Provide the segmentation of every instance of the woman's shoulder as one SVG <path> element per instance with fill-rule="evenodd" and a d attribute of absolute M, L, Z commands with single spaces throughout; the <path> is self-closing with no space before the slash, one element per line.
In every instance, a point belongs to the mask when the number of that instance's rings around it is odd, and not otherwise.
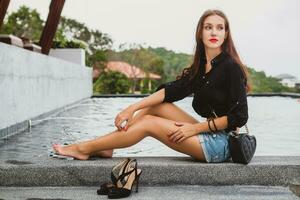
<path fill-rule="evenodd" d="M 229 69 L 229 72 L 242 73 L 242 66 L 232 58 L 233 57 L 228 56 L 225 62 L 225 64 L 228 71 Z"/>
<path fill-rule="evenodd" d="M 241 65 L 232 58 L 228 56 L 228 57 L 225 62 L 225 68 L 227 69 L 225 69 L 227 76 L 229 79 L 233 78 L 237 78 L 239 77 L 244 78 L 244 73 Z"/>
<path fill-rule="evenodd" d="M 239 65 L 235 60 L 235 59 L 228 54 L 226 54 L 226 59 L 224 59 L 225 61 L 225 63 L 227 66 L 232 68 L 239 67 Z"/>

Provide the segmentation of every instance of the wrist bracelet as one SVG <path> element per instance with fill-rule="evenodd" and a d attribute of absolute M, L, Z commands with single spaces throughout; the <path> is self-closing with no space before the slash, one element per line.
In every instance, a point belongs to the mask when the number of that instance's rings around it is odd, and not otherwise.
<path fill-rule="evenodd" d="M 214 119 L 212 119 L 212 120 L 215 130 L 216 133 L 218 130 L 214 121 Z"/>
<path fill-rule="evenodd" d="M 209 118 L 211 119 L 208 119 L 208 126 L 210 131 L 214 133 L 214 132 L 211 127 L 210 125 L 210 121 L 213 119 Z"/>

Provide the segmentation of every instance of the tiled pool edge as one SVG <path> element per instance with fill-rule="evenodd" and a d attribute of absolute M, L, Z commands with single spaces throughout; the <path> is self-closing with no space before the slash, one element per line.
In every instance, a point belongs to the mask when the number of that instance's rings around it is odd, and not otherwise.
<path fill-rule="evenodd" d="M 127 98 L 141 98 L 149 96 L 151 94 L 93 94 L 91 98 L 112 98 L 116 97 Z M 300 98 L 300 93 L 288 93 L 285 92 L 281 93 L 251 93 L 246 96 L 253 97 L 275 97 L 273 96 L 282 97 L 287 97 L 296 98 Z"/>
<path fill-rule="evenodd" d="M 7 138 L 26 131 L 29 131 L 30 127 L 30 121 L 40 120 L 46 118 L 50 116 L 64 111 L 69 109 L 69 108 L 86 100 L 86 99 L 90 99 L 90 97 L 88 97 L 64 106 L 48 112 L 42 114 L 35 117 L 21 122 L 0 130 L 0 140 L 7 139 Z"/>

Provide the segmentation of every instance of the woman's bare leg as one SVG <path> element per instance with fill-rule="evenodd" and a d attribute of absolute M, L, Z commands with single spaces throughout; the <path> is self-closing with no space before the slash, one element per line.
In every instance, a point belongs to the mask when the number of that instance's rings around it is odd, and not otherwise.
<path fill-rule="evenodd" d="M 90 156 L 92 156 L 104 158 L 112 158 L 113 154 L 113 150 L 104 150 L 102 151 L 98 151 L 91 154 Z"/>
<path fill-rule="evenodd" d="M 174 104 L 172 103 L 160 103 L 162 104 L 157 104 L 157 105 L 142 109 L 139 111 L 138 112 L 134 117 L 131 124 L 132 124 L 139 120 L 141 116 L 148 115 L 152 115 L 171 120 L 181 122 L 185 122 L 194 124 L 200 122 L 186 112 Z"/>
<path fill-rule="evenodd" d="M 193 136 L 188 138 L 180 143 L 175 143 L 169 140 L 168 133 L 173 131 L 177 129 L 177 126 L 174 125 L 174 121 L 150 115 L 144 115 L 126 131 L 115 131 L 111 133 L 95 139 L 77 144 L 69 145 L 65 146 L 55 145 L 52 147 L 60 154 L 70 156 L 83 160 L 88 159 L 89 156 L 94 152 L 118 148 L 123 148 L 131 146 L 137 143 L 145 137 L 150 136 L 157 139 L 162 142 L 169 147 L 175 150 L 180 152 L 191 156 L 199 160 L 205 160 L 203 152 L 197 136 Z"/>
<path fill-rule="evenodd" d="M 172 103 L 162 103 L 157 105 L 142 109 L 139 111 L 137 113 L 133 118 L 129 126 L 131 126 L 139 120 L 142 116 L 147 115 L 152 115 L 164 118 L 171 120 L 182 122 L 194 123 L 198 123 L 198 121 L 187 113 L 174 104 Z M 92 156 L 97 156 L 102 157 L 111 158 L 113 154 L 113 150 L 106 150 L 104 151 L 93 152 Z"/>
<path fill-rule="evenodd" d="M 139 111 L 137 113 L 133 118 L 133 119 L 130 124 L 129 127 L 131 126 L 139 120 L 143 116 L 148 115 L 152 115 L 171 120 L 177 121 L 179 122 L 198 123 L 198 121 L 183 110 L 179 108 L 179 107 L 172 103 L 160 103 L 162 104 L 157 104 L 157 105 L 142 109 Z M 113 154 L 113 150 L 107 150 L 103 151 L 94 152 L 91 156 L 96 156 L 110 158 Z"/>

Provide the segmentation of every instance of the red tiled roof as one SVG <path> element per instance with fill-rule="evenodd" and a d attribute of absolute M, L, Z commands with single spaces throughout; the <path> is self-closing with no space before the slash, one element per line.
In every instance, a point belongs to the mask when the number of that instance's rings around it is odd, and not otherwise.
<path fill-rule="evenodd" d="M 111 61 L 109 62 L 108 62 L 105 70 L 117 71 L 123 73 L 127 78 L 131 79 L 135 77 L 136 78 L 141 79 L 146 78 L 146 73 L 141 69 L 135 66 L 133 66 L 125 62 L 117 61 Z M 149 78 L 152 79 L 161 79 L 161 76 L 153 73 L 149 73 Z M 100 73 L 99 69 L 95 68 L 93 70 L 93 78 L 95 78 L 99 77 Z"/>

